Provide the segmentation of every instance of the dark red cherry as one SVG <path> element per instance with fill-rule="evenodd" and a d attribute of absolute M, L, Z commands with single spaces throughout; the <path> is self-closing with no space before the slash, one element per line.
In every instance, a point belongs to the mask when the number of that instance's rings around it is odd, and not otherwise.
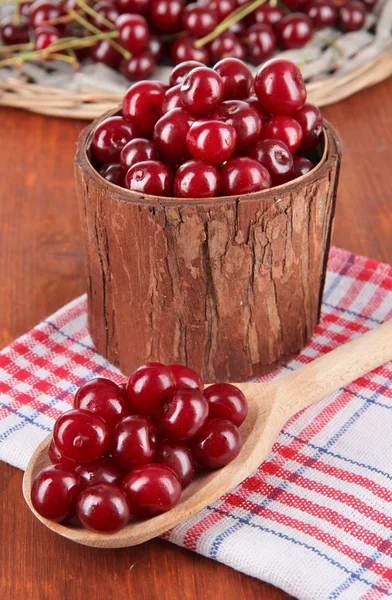
<path fill-rule="evenodd" d="M 194 441 L 192 441 L 191 450 L 197 462 L 201 465 L 212 469 L 222 467 L 228 464 L 238 456 L 242 445 L 241 436 L 238 429 L 232 422 L 225 419 L 217 418 L 208 420 Z"/>
<path fill-rule="evenodd" d="M 151 23 L 156 30 L 163 33 L 174 33 L 181 30 L 181 20 L 184 9 L 184 4 L 183 0 L 150 0 L 149 17 Z"/>
<path fill-rule="evenodd" d="M 165 94 L 165 89 L 163 85 L 158 82 L 152 81 L 141 81 L 132 85 L 126 93 L 123 102 L 123 115 L 126 120 L 134 124 L 138 132 L 142 135 L 150 135 L 161 114 L 161 109 Z"/>
<path fill-rule="evenodd" d="M 119 12 L 114 4 L 109 0 L 101 0 L 95 4 L 93 8 L 97 14 L 105 19 L 114 25 L 119 16 Z M 97 17 L 92 18 L 92 23 L 94 26 L 102 31 L 108 31 L 111 29 L 103 22 Z"/>
<path fill-rule="evenodd" d="M 337 19 L 337 9 L 330 0 L 312 0 L 309 4 L 306 10 L 307 14 L 310 18 L 314 27 L 320 29 L 334 25 Z"/>
<path fill-rule="evenodd" d="M 44 50 L 51 45 L 56 43 L 60 38 L 60 33 L 56 28 L 52 26 L 47 25 L 35 28 L 35 40 L 34 47 L 35 51 L 39 51 Z"/>
<path fill-rule="evenodd" d="M 128 524 L 130 516 L 129 502 L 125 493 L 120 487 L 111 483 L 103 483 L 94 483 L 81 492 L 77 502 L 77 516 L 84 527 L 93 531 L 108 533 L 114 533 L 122 529 Z"/>
<path fill-rule="evenodd" d="M 218 196 L 220 189 L 220 175 L 219 171 L 215 165 L 208 164 L 200 160 L 190 160 L 180 165 L 176 172 L 174 179 L 173 193 L 174 197 L 189 198 L 208 198 Z"/>
<path fill-rule="evenodd" d="M 227 383 L 222 383 L 209 386 L 204 392 L 204 396 L 207 400 L 209 405 L 209 418 L 220 418 L 229 420 L 238 427 L 244 422 L 248 412 L 248 407 L 246 399 L 242 391 L 234 385 Z"/>
<path fill-rule="evenodd" d="M 188 32 L 193 36 L 197 38 L 203 37 L 212 32 L 218 24 L 218 14 L 208 7 L 204 6 L 199 3 L 194 2 L 186 6 L 183 12 L 182 19 L 182 26 L 184 30 Z"/>
<path fill-rule="evenodd" d="M 191 71 L 184 80 L 181 86 L 181 97 L 185 107 L 192 113 L 198 115 L 205 115 L 211 111 L 219 105 L 223 98 L 224 92 L 224 84 L 222 79 L 216 71 L 207 67 L 197 67 Z"/>
<path fill-rule="evenodd" d="M 282 141 L 287 147 L 293 155 L 301 145 L 303 135 L 302 133 L 302 129 L 298 122 L 293 118 L 280 115 L 271 118 L 264 126 L 263 135 L 265 139 L 276 139 Z"/>
<path fill-rule="evenodd" d="M 131 13 L 144 14 L 148 11 L 150 0 L 115 0 L 115 3 L 120 13 Z"/>
<path fill-rule="evenodd" d="M 109 182 L 124 188 L 125 172 L 121 165 L 117 163 L 112 163 L 114 164 L 104 165 L 98 169 L 99 174 L 105 179 Z"/>
<path fill-rule="evenodd" d="M 157 149 L 151 141 L 144 138 L 135 138 L 127 143 L 122 150 L 120 156 L 120 162 L 124 170 L 128 170 L 132 166 L 140 162 L 152 160 L 157 161 L 159 157 Z"/>
<path fill-rule="evenodd" d="M 60 3 L 53 2 L 49 0 L 37 0 L 31 4 L 29 12 L 29 23 L 31 28 L 35 29 L 44 23 L 56 19 L 61 16 L 63 12 L 62 7 Z"/>
<path fill-rule="evenodd" d="M 287 15 L 281 20 L 277 26 L 279 41 L 280 46 L 284 49 L 292 49 L 301 48 L 307 44 L 312 35 L 312 21 L 308 16 L 302 13 L 293 13 Z"/>
<path fill-rule="evenodd" d="M 104 378 L 96 378 L 89 381 L 79 388 L 74 399 L 74 408 L 81 409 L 94 413 L 103 418 L 113 431 L 119 421 L 132 413 L 125 393 L 111 380 Z"/>
<path fill-rule="evenodd" d="M 296 11 L 301 11 L 299 12 L 306 10 L 307 7 L 309 3 L 309 0 L 283 0 L 285 5 L 293 12 Z"/>
<path fill-rule="evenodd" d="M 129 470 L 135 466 L 148 463 L 154 460 L 156 449 L 156 427 L 149 418 L 141 415 L 132 415 L 123 419 L 116 427 L 110 448 L 113 459 L 122 467 Z"/>
<path fill-rule="evenodd" d="M 156 456 L 156 462 L 163 464 L 171 469 L 177 477 L 183 489 L 189 485 L 193 478 L 195 473 L 195 465 L 190 448 L 183 443 L 169 440 L 165 440 L 158 445 Z"/>
<path fill-rule="evenodd" d="M 148 50 L 153 57 L 158 61 L 162 59 L 164 54 L 164 44 L 160 37 L 154 34 L 150 33 L 149 37 Z"/>
<path fill-rule="evenodd" d="M 306 89 L 299 68 L 291 62 L 285 59 L 276 58 L 269 61 L 261 66 L 255 78 L 255 91 L 262 105 L 266 110 L 279 115 L 292 115 L 304 105 L 306 100 Z"/>
<path fill-rule="evenodd" d="M 98 459 L 107 451 L 110 441 L 110 430 L 105 420 L 96 414 L 84 410 L 77 409 L 64 412 L 57 420 L 54 426 L 53 435 L 53 440 L 60 452 L 69 458 L 78 462 L 89 462 Z"/>
<path fill-rule="evenodd" d="M 228 31 L 232 33 L 241 41 L 243 40 L 241 39 L 246 37 L 246 34 L 247 28 L 244 22 L 240 21 L 235 23 L 234 23 L 229 27 Z"/>
<path fill-rule="evenodd" d="M 216 62 L 224 58 L 229 57 L 236 58 L 242 60 L 245 58 L 245 49 L 236 35 L 229 31 L 226 31 L 212 41 L 208 46 L 208 50 L 211 62 Z"/>
<path fill-rule="evenodd" d="M 247 51 L 248 57 L 251 63 L 258 65 L 269 58 L 275 53 L 276 47 L 276 37 L 271 26 L 266 24 L 255 24 L 248 28 L 247 41 Z"/>
<path fill-rule="evenodd" d="M 132 191 L 155 196 L 163 196 L 167 197 L 172 195 L 173 179 L 173 174 L 167 165 L 159 161 L 149 160 L 137 163 L 130 167 L 125 176 L 125 187 Z"/>
<path fill-rule="evenodd" d="M 235 0 L 199 0 L 198 4 L 208 7 L 209 11 L 217 14 L 219 22 L 221 21 L 231 14 L 236 8 L 236 4 Z"/>
<path fill-rule="evenodd" d="M 43 517 L 56 522 L 63 522 L 73 517 L 76 511 L 76 502 L 81 489 L 80 477 L 74 472 L 68 471 L 59 465 L 52 465 L 40 471 L 36 477 L 32 486 L 31 495 L 31 500 L 35 510 Z"/>
<path fill-rule="evenodd" d="M 108 40 L 101 40 L 93 47 L 91 49 L 90 55 L 92 60 L 96 63 L 101 63 L 113 68 L 116 69 L 118 68 L 122 59 L 122 55 L 112 46 Z"/>
<path fill-rule="evenodd" d="M 257 111 L 250 105 L 244 101 L 236 100 L 229 100 L 222 103 L 211 115 L 211 119 L 222 121 L 233 126 L 236 131 L 237 135 L 236 147 L 239 152 L 245 150 L 256 142 L 260 137 L 262 130 L 262 121 Z"/>
<path fill-rule="evenodd" d="M 184 62 L 198 62 L 203 65 L 208 64 L 209 60 L 209 54 L 206 47 L 199 48 L 195 48 L 194 44 L 196 39 L 187 35 L 178 38 L 172 42 L 170 52 L 170 58 L 175 65 L 180 65 Z"/>
<path fill-rule="evenodd" d="M 364 6 L 361 2 L 354 0 L 348 0 L 344 5 L 339 8 L 339 25 L 342 30 L 346 32 L 352 31 L 356 31 L 360 29 L 364 26 L 366 18 L 366 10 Z"/>
<path fill-rule="evenodd" d="M 367 11 L 372 12 L 375 7 L 378 3 L 379 0 L 361 0 Z"/>
<path fill-rule="evenodd" d="M 131 505 L 131 513 L 137 517 L 144 518 L 160 514 L 166 512 L 175 506 L 179 499 L 181 494 L 181 485 L 173 470 L 165 465 L 156 463 L 140 466 L 133 469 L 125 478 L 123 484 L 123 488 Z"/>
<path fill-rule="evenodd" d="M 166 91 L 165 98 L 162 105 L 162 115 L 165 114 L 174 108 L 185 108 L 181 96 L 181 83 L 172 87 Z"/>
<path fill-rule="evenodd" d="M 316 147 L 322 139 L 323 127 L 323 119 L 320 110 L 314 105 L 310 103 L 306 103 L 294 116 L 295 120 L 300 124 L 303 135 L 300 147 L 300 151 L 307 151 Z"/>
<path fill-rule="evenodd" d="M 187 148 L 186 139 L 189 130 L 195 119 L 189 111 L 180 108 L 176 108 L 171 110 L 160 118 L 155 126 L 153 136 L 155 144 L 166 162 L 170 164 L 176 164 L 192 158 Z"/>
<path fill-rule="evenodd" d="M 124 145 L 132 139 L 135 135 L 135 130 L 133 126 L 130 122 L 119 116 L 112 116 L 104 120 L 96 126 L 92 138 L 91 147 L 94 158 L 103 164 L 114 163 L 118 163 L 121 151 Z"/>
<path fill-rule="evenodd" d="M 28 18 L 30 10 L 31 4 L 31 2 L 27 1 L 25 2 L 23 2 L 19 3 L 19 14 L 24 17 L 26 17 Z M 372 0 L 368 0 L 369 3 Z"/>
<path fill-rule="evenodd" d="M 22 16 L 20 18 L 19 25 L 15 24 L 12 16 L 8 17 L 4 17 L 0 22 L 0 33 L 2 41 L 6 45 L 23 44 L 29 42 L 29 24 L 28 19 Z"/>
<path fill-rule="evenodd" d="M 80 476 L 82 485 L 84 487 L 92 484 L 105 482 L 106 483 L 110 483 L 121 486 L 126 473 L 111 457 L 103 457 L 95 461 L 79 465 L 75 468 L 75 472 Z"/>
<path fill-rule="evenodd" d="M 147 48 L 149 40 L 149 31 L 147 21 L 141 15 L 133 14 L 123 14 L 116 19 L 116 27 L 119 32 L 119 43 L 130 52 L 134 54 L 139 54 Z"/>
<path fill-rule="evenodd" d="M 253 76 L 248 66 L 238 59 L 229 57 L 220 61 L 214 66 L 214 70 L 221 76 L 224 84 L 224 100 L 237 99 L 245 99 L 252 93 L 253 85 Z"/>
<path fill-rule="evenodd" d="M 202 379 L 197 372 L 190 368 L 180 364 L 173 364 L 169 366 L 175 377 L 176 383 L 176 389 L 185 388 L 199 389 L 199 390 L 203 391 L 204 387 L 204 383 Z"/>
<path fill-rule="evenodd" d="M 176 380 L 174 375 L 170 368 L 158 363 L 148 363 L 139 367 L 129 378 L 127 385 L 127 393 L 130 399 L 131 406 L 138 412 L 147 415 L 158 417 L 162 414 L 164 404 L 167 400 L 170 394 L 175 390 L 176 384 Z"/>
<path fill-rule="evenodd" d="M 300 177 L 306 174 L 312 170 L 315 166 L 311 161 L 304 157 L 300 156 L 295 156 L 293 160 L 293 179 Z"/>
<path fill-rule="evenodd" d="M 157 64 L 156 60 L 152 54 L 148 51 L 145 51 L 137 55 L 133 56 L 129 59 L 124 59 L 120 65 L 120 69 L 123 75 L 131 81 L 136 81 L 147 78 L 156 70 Z"/>
<path fill-rule="evenodd" d="M 59 450 L 52 439 L 49 446 L 48 451 L 48 455 L 50 460 L 52 464 L 58 465 L 68 471 L 70 470 L 73 471 L 77 465 L 77 462 L 64 456 Z"/>
<path fill-rule="evenodd" d="M 271 112 L 267 111 L 262 105 L 260 101 L 256 95 L 253 95 L 248 98 L 245 101 L 253 107 L 258 113 L 261 119 L 263 124 L 265 123 L 273 116 Z"/>
<path fill-rule="evenodd" d="M 231 158 L 223 167 L 221 173 L 221 191 L 222 195 L 240 195 L 263 190 L 271 187 L 271 178 L 267 170 L 259 163 L 253 159 L 246 157 Z"/>
<path fill-rule="evenodd" d="M 185 441 L 194 437 L 202 427 L 206 421 L 208 416 L 208 403 L 199 389 L 184 388 L 186 389 L 179 389 L 173 392 L 164 406 L 164 411 L 159 423 L 161 429 L 168 438 L 180 441 Z"/>
<path fill-rule="evenodd" d="M 270 174 L 273 186 L 280 185 L 292 179 L 293 171 L 293 158 L 288 148 L 282 141 L 275 139 L 264 139 L 257 142 L 248 152 L 248 156 L 256 160 L 264 166 Z"/>
<path fill-rule="evenodd" d="M 257 24 L 264 24 L 272 26 L 276 25 L 285 15 L 284 11 L 278 6 L 273 6 L 269 4 L 263 4 L 263 5 L 254 10 L 248 17 L 249 25 Z"/>
<path fill-rule="evenodd" d="M 188 150 L 194 158 L 212 164 L 221 164 L 230 158 L 236 149 L 237 134 L 235 128 L 229 123 L 217 120 L 206 120 L 194 122 L 187 135 L 186 141 Z"/>
<path fill-rule="evenodd" d="M 188 60 L 180 63 L 173 68 L 171 72 L 169 82 L 171 87 L 177 86 L 178 84 L 182 84 L 184 80 L 190 72 L 195 68 L 205 66 L 200 62 L 192 60 Z"/>

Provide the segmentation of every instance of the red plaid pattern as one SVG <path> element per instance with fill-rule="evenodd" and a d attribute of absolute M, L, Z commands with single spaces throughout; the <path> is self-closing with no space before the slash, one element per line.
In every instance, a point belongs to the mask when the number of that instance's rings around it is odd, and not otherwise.
<path fill-rule="evenodd" d="M 304 600 L 375 600 L 392 596 L 392 363 L 383 366 L 315 405 L 296 415 L 285 427 L 268 458 L 255 473 L 229 494 L 165 535 L 166 539 L 229 565 L 248 574 L 269 582 Z M 125 377 L 97 353 L 93 346 L 86 327 L 86 301 L 84 296 L 72 302 L 0 353 L 0 458 L 23 469 L 35 447 L 51 429 L 57 416 L 69 407 L 74 392 L 82 383 L 97 375 L 108 376 L 121 383 Z M 265 379 L 281 376 L 363 332 L 392 317 L 392 267 L 333 248 L 330 255 L 321 321 L 311 341 L 298 357 Z"/>

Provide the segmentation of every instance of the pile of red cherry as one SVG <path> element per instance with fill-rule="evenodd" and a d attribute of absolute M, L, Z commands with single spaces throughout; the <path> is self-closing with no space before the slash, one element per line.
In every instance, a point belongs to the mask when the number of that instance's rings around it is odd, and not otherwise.
<path fill-rule="evenodd" d="M 122 387 L 105 378 L 93 379 L 82 386 L 74 397 L 74 409 L 62 414 L 55 423 L 52 440 L 49 449 L 49 457 L 53 465 L 43 469 L 36 477 L 32 487 L 31 497 L 34 508 L 42 516 L 56 522 L 65 522 L 76 519 L 85 527 L 93 531 L 113 533 L 126 526 L 131 519 L 146 518 L 163 513 L 173 508 L 180 498 L 181 492 L 193 479 L 197 468 L 215 469 L 225 466 L 237 456 L 241 448 L 241 436 L 238 428 L 246 418 L 248 409 L 244 394 L 232 384 L 215 384 L 205 389 L 202 379 L 195 371 L 180 365 L 165 366 L 159 363 L 148 363 L 138 368 Z"/>
<path fill-rule="evenodd" d="M 299 69 L 291 62 L 278 58 L 270 60 L 261 67 L 254 79 L 248 67 L 239 59 L 225 58 L 212 69 L 192 61 L 183 62 L 172 70 L 169 88 L 157 81 L 144 81 L 133 84 L 123 98 L 122 116 L 114 116 L 104 119 L 94 130 L 91 143 L 92 159 L 100 174 L 110 182 L 142 194 L 188 198 L 207 198 L 222 195 L 236 195 L 259 191 L 287 182 L 310 171 L 315 165 L 308 157 L 318 160 L 315 150 L 322 140 L 323 122 L 319 109 L 306 101 L 306 89 Z"/>
<path fill-rule="evenodd" d="M 190 3 L 185 0 L 100 0 L 92 5 L 93 13 L 84 11 L 76 0 L 36 0 L 32 3 L 24 1 L 19 5 L 20 15 L 19 22 L 7 17 L 0 22 L 0 32 L 4 45 L 27 43 L 32 40 L 36 51 L 41 51 L 58 42 L 62 37 L 80 39 L 99 30 L 103 32 L 116 32 L 119 45 L 133 55 L 126 59 L 111 42 L 109 38 L 92 40 L 91 48 L 84 48 L 79 55 L 121 70 L 130 80 L 139 80 L 152 74 L 160 62 L 168 57 L 175 64 L 188 60 L 196 60 L 205 64 L 212 64 L 227 56 L 245 59 L 257 65 L 271 57 L 278 48 L 287 49 L 303 47 L 310 39 L 314 30 L 337 24 L 344 31 L 353 31 L 362 28 L 365 22 L 366 11 L 373 8 L 378 0 L 285 0 L 281 6 L 266 4 L 261 5 L 243 19 L 226 27 L 219 36 L 215 29 L 237 9 L 247 4 L 249 0 L 200 0 Z M 81 13 L 90 26 L 87 30 L 80 21 L 62 19 L 72 9 Z M 217 34 L 213 40 L 199 48 L 195 42 L 213 32 Z"/>

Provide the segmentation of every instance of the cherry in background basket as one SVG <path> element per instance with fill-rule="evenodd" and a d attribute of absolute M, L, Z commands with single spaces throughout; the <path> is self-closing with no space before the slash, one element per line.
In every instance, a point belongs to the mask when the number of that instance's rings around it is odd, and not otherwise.
<path fill-rule="evenodd" d="M 306 101 L 306 88 L 298 67 L 286 59 L 273 59 L 261 66 L 254 78 L 246 63 L 236 58 L 224 58 L 211 69 L 195 61 L 186 61 L 176 66 L 171 73 L 169 87 L 157 81 L 140 81 L 130 87 L 123 100 L 122 115 L 109 117 L 98 124 L 93 134 L 91 146 L 92 161 L 99 172 L 107 181 L 144 195 L 186 198 L 207 198 L 252 193 L 285 183 L 311 170 L 318 160 L 317 148 L 322 143 L 323 123 L 320 109 Z"/>
<path fill-rule="evenodd" d="M 204 383 L 196 372 L 182 365 L 165 366 L 159 363 L 148 363 L 138 368 L 129 378 L 126 384 L 120 386 L 107 379 L 99 378 L 89 381 L 78 390 L 74 399 L 74 408 L 60 416 L 55 424 L 48 454 L 52 465 L 44 469 L 36 476 L 32 489 L 32 504 L 39 514 L 56 522 L 66 522 L 76 517 L 85 528 L 104 533 L 114 533 L 127 525 L 130 519 L 147 518 L 170 510 L 178 501 L 184 488 L 191 483 L 198 468 L 216 469 L 224 466 L 236 458 L 242 446 L 239 428 L 246 418 L 248 409 L 245 397 L 238 388 L 230 384 L 216 384 L 204 389 Z"/>

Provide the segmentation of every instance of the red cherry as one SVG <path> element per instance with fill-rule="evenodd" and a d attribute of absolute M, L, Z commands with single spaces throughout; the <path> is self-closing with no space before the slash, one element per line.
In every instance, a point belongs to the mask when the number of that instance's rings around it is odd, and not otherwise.
<path fill-rule="evenodd" d="M 162 115 L 165 114 L 174 108 L 185 108 L 181 96 L 181 84 L 178 84 L 167 90 L 162 106 Z"/>
<path fill-rule="evenodd" d="M 306 103 L 294 116 L 295 120 L 300 124 L 303 135 L 300 147 L 300 151 L 307 151 L 316 147 L 322 139 L 323 127 L 323 119 L 320 110 L 314 105 L 310 103 Z"/>
<path fill-rule="evenodd" d="M 194 158 L 212 164 L 221 164 L 230 158 L 234 152 L 236 147 L 237 134 L 235 128 L 231 124 L 216 120 L 202 120 L 194 123 L 191 127 L 187 135 L 186 141 L 188 150 Z"/>
<path fill-rule="evenodd" d="M 283 0 L 285 5 L 293 12 L 296 11 L 304 11 L 307 7 L 309 0 Z"/>
<path fill-rule="evenodd" d="M 284 143 L 292 154 L 294 154 L 301 144 L 303 135 L 301 127 L 295 119 L 281 115 L 273 117 L 265 124 L 263 134 L 265 139 L 278 139 Z"/>
<path fill-rule="evenodd" d="M 268 59 L 275 53 L 276 47 L 276 37 L 271 26 L 264 24 L 255 24 L 248 28 L 247 43 L 247 50 L 249 59 L 253 64 L 257 65 Z"/>
<path fill-rule="evenodd" d="M 114 163 L 118 163 L 121 151 L 124 145 L 132 139 L 135 135 L 135 131 L 133 126 L 130 122 L 119 116 L 113 116 L 106 119 L 97 125 L 94 131 L 91 144 L 92 152 L 96 160 L 103 164 Z"/>
<path fill-rule="evenodd" d="M 29 12 L 29 23 L 31 28 L 35 29 L 45 22 L 54 20 L 60 17 L 63 13 L 63 11 L 60 3 L 52 2 L 49 0 L 37 0 L 31 4 Z"/>
<path fill-rule="evenodd" d="M 111 1 L 107 0 L 102 0 L 95 4 L 93 8 L 97 14 L 104 18 L 108 21 L 114 24 L 119 17 L 119 13 L 115 5 Z M 92 18 L 92 23 L 94 26 L 102 31 L 109 31 L 109 27 L 96 17 Z"/>
<path fill-rule="evenodd" d="M 173 470 L 165 465 L 156 463 L 140 466 L 133 469 L 125 478 L 123 484 L 123 488 L 131 505 L 131 513 L 138 517 L 144 518 L 160 514 L 166 512 L 175 506 L 179 499 L 181 494 L 181 486 L 179 481 Z"/>
<path fill-rule="evenodd" d="M 292 49 L 301 48 L 307 44 L 312 35 L 312 21 L 308 16 L 302 13 L 294 13 L 286 15 L 277 26 L 280 46 L 284 49 Z"/>
<path fill-rule="evenodd" d="M 174 180 L 174 197 L 189 198 L 208 198 L 218 196 L 220 189 L 220 177 L 219 170 L 213 165 L 207 164 L 203 161 L 195 160 L 191 160 L 184 163 L 177 169 Z"/>
<path fill-rule="evenodd" d="M 125 176 L 125 187 L 132 191 L 155 196 L 172 196 L 173 176 L 171 171 L 167 165 L 159 161 L 149 160 L 137 163 L 130 167 Z"/>
<path fill-rule="evenodd" d="M 109 182 L 124 188 L 125 172 L 121 165 L 117 163 L 112 163 L 114 164 L 104 165 L 98 169 L 99 174 L 105 179 Z"/>
<path fill-rule="evenodd" d="M 77 516 L 84 527 L 93 531 L 108 533 L 114 533 L 120 530 L 128 524 L 130 516 L 129 502 L 123 490 L 119 487 L 111 483 L 96 483 L 91 485 L 81 492 L 77 502 Z"/>
<path fill-rule="evenodd" d="M 129 378 L 127 385 L 127 393 L 129 397 L 131 405 L 135 410 L 143 414 L 158 417 L 162 414 L 163 406 L 170 394 L 174 391 L 176 384 L 176 380 L 174 375 L 170 368 L 158 363 L 148 363 L 139 367 Z"/>
<path fill-rule="evenodd" d="M 361 0 L 367 11 L 372 12 L 375 6 L 378 4 L 378 0 Z"/>
<path fill-rule="evenodd" d="M 229 383 L 222 383 L 209 386 L 204 392 L 204 396 L 207 400 L 209 405 L 209 417 L 226 419 L 230 421 L 238 427 L 244 422 L 248 412 L 248 406 L 244 395 L 240 389 Z"/>
<path fill-rule="evenodd" d="M 253 95 L 248 98 L 245 101 L 253 107 L 258 113 L 261 119 L 263 124 L 265 123 L 273 116 L 271 112 L 267 111 L 266 110 L 262 105 L 260 101 L 256 95 Z"/>
<path fill-rule="evenodd" d="M 156 70 L 157 64 L 156 60 L 152 54 L 148 51 L 145 51 L 137 55 L 133 56 L 129 59 L 124 59 L 120 65 L 120 69 L 123 75 L 131 81 L 137 81 L 149 77 Z"/>
<path fill-rule="evenodd" d="M 212 62 L 216 62 L 229 56 L 242 60 L 245 58 L 245 50 L 239 39 L 231 31 L 227 31 L 214 39 L 208 46 L 209 57 Z"/>
<path fill-rule="evenodd" d="M 245 150 L 250 146 L 254 144 L 260 137 L 262 130 L 262 121 L 257 111 L 246 102 L 238 100 L 230 100 L 222 103 L 211 115 L 211 119 L 222 121 L 233 126 L 237 134 L 237 138 L 236 147 L 239 152 Z"/>
<path fill-rule="evenodd" d="M 128 470 L 138 465 L 148 463 L 154 460 L 156 449 L 156 428 L 149 418 L 139 415 L 132 415 L 123 419 L 116 427 L 111 446 L 111 452 L 114 459 L 119 465 Z"/>
<path fill-rule="evenodd" d="M 279 7 L 268 4 L 264 4 L 253 11 L 248 18 L 250 26 L 257 23 L 260 24 L 264 24 L 272 26 L 276 25 L 285 15 L 284 11 Z"/>
<path fill-rule="evenodd" d="M 238 429 L 232 422 L 225 419 L 217 418 L 208 420 L 196 438 L 192 443 L 191 449 L 196 460 L 201 465 L 212 469 L 222 467 L 228 464 L 237 457 L 241 449 L 242 443 L 240 433 Z"/>
<path fill-rule="evenodd" d="M 173 68 L 170 75 L 170 87 L 173 87 L 183 83 L 188 74 L 195 68 L 204 66 L 202 63 L 194 60 L 189 60 L 180 63 Z"/>
<path fill-rule="evenodd" d="M 246 34 L 247 28 L 244 22 L 237 22 L 235 23 L 234 23 L 229 27 L 228 31 L 232 33 L 240 40 L 246 37 Z"/>
<path fill-rule="evenodd" d="M 197 67 L 190 72 L 184 80 L 181 86 L 181 97 L 185 107 L 194 114 L 201 115 L 205 115 L 219 105 L 223 98 L 224 92 L 224 84 L 222 79 L 218 73 L 207 67 Z"/>
<path fill-rule="evenodd" d="M 344 5 L 339 8 L 339 25 L 342 30 L 346 32 L 352 31 L 356 31 L 360 29 L 364 26 L 366 18 L 366 10 L 362 3 L 355 0 L 348 0 Z"/>
<path fill-rule="evenodd" d="M 296 156 L 293 160 L 294 165 L 293 168 L 293 178 L 297 178 L 302 176 L 306 174 L 312 170 L 315 166 L 311 161 L 304 157 Z"/>
<path fill-rule="evenodd" d="M 208 416 L 208 404 L 200 390 L 188 388 L 176 390 L 170 397 L 164 406 L 164 411 L 159 424 L 164 433 L 171 439 L 182 441 L 188 440 L 194 437 L 200 430 L 206 421 Z"/>
<path fill-rule="evenodd" d="M 259 162 L 247 157 L 231 158 L 224 166 L 221 172 L 221 193 L 224 195 L 240 195 L 263 190 L 271 187 L 271 178 L 267 170 Z"/>
<path fill-rule="evenodd" d="M 106 483 L 110 483 L 121 486 L 126 473 L 112 458 L 104 457 L 92 462 L 79 465 L 75 468 L 75 472 L 80 476 L 82 486 L 105 482 Z"/>
<path fill-rule="evenodd" d="M 209 11 L 217 14 L 219 22 L 223 20 L 235 10 L 236 4 L 235 0 L 199 0 L 198 4 L 200 4 L 204 6 L 208 6 Z"/>
<path fill-rule="evenodd" d="M 204 65 L 209 63 L 209 54 L 206 47 L 199 48 L 195 48 L 194 44 L 196 40 L 192 37 L 187 35 L 178 38 L 171 44 L 170 57 L 173 63 L 178 66 L 185 62 L 199 62 Z"/>
<path fill-rule="evenodd" d="M 166 162 L 173 164 L 179 163 L 189 159 L 191 156 L 187 148 L 186 139 L 189 129 L 195 120 L 191 113 L 184 109 L 176 108 L 170 111 L 161 117 L 155 126 L 153 135 L 155 144 Z"/>
<path fill-rule="evenodd" d="M 169 366 L 171 370 L 175 377 L 176 385 L 176 389 L 185 388 L 199 389 L 199 390 L 203 391 L 204 387 L 204 383 L 202 379 L 197 372 L 186 366 L 178 364 L 174 364 Z"/>
<path fill-rule="evenodd" d="M 56 446 L 52 438 L 48 450 L 48 455 L 50 460 L 52 464 L 58 465 L 68 471 L 70 470 L 73 471 L 77 465 L 76 461 L 68 458 L 62 454 Z"/>
<path fill-rule="evenodd" d="M 255 78 L 255 90 L 258 98 L 265 109 L 279 115 L 292 115 L 304 105 L 306 100 L 306 90 L 305 85 L 298 67 L 288 60 L 276 58 L 269 61 L 261 66 Z"/>
<path fill-rule="evenodd" d="M 195 473 L 195 466 L 191 451 L 185 444 L 169 440 L 165 440 L 158 445 L 156 457 L 156 462 L 163 464 L 171 469 L 177 477 L 183 489 L 189 485 L 193 478 Z"/>
<path fill-rule="evenodd" d="M 273 186 L 280 185 L 292 179 L 293 171 L 293 158 L 287 146 L 282 141 L 275 139 L 265 139 L 257 142 L 248 152 L 249 157 L 255 159 L 264 166 L 270 174 Z"/>
<path fill-rule="evenodd" d="M 70 459 L 80 462 L 89 462 L 98 459 L 107 451 L 110 441 L 110 429 L 106 422 L 99 416 L 88 411 L 75 409 L 63 413 L 57 420 L 54 426 L 53 433 L 53 440 L 60 452 Z"/>
<path fill-rule="evenodd" d="M 150 33 L 149 37 L 148 50 L 151 55 L 158 61 L 162 59 L 164 54 L 164 45 L 161 39 L 156 35 Z"/>
<path fill-rule="evenodd" d="M 140 162 L 147 161 L 158 161 L 158 151 L 152 142 L 143 138 L 135 138 L 127 143 L 123 148 L 120 155 L 120 162 L 124 170 L 128 170 L 132 166 Z"/>
<path fill-rule="evenodd" d="M 119 32 L 119 43 L 130 52 L 135 54 L 139 54 L 147 48 L 149 40 L 149 31 L 147 21 L 141 15 L 133 14 L 123 14 L 116 19 L 116 27 Z"/>
<path fill-rule="evenodd" d="M 151 0 L 150 2 L 149 15 L 151 23 L 156 30 L 163 33 L 174 33 L 180 31 L 181 27 L 181 19 L 184 8 L 184 4 L 183 0 Z"/>
<path fill-rule="evenodd" d="M 253 86 L 253 77 L 249 68 L 241 61 L 235 58 L 225 58 L 217 63 L 214 67 L 214 69 L 222 78 L 224 85 L 224 100 L 237 99 L 245 99 L 251 94 Z"/>
<path fill-rule="evenodd" d="M 330 0 L 312 0 L 308 6 L 306 10 L 307 14 L 310 18 L 314 27 L 320 29 L 334 25 L 337 19 L 337 9 Z"/>
<path fill-rule="evenodd" d="M 76 501 L 81 488 L 80 478 L 76 473 L 65 470 L 61 465 L 52 465 L 40 471 L 34 481 L 31 492 L 31 501 L 36 511 L 43 517 L 56 522 L 63 522 L 73 517 L 76 511 Z"/>
<path fill-rule="evenodd" d="M 126 120 L 134 124 L 138 131 L 142 135 L 150 135 L 161 114 L 161 109 L 165 94 L 165 90 L 163 85 L 154 81 L 141 81 L 132 85 L 126 93 L 123 100 L 123 115 Z"/>
<path fill-rule="evenodd" d="M 218 17 L 217 13 L 206 7 L 198 3 L 192 3 L 185 7 L 182 17 L 182 27 L 193 36 L 200 38 L 212 32 L 218 24 Z"/>
<path fill-rule="evenodd" d="M 60 38 L 60 34 L 58 30 L 54 27 L 46 25 L 48 26 L 41 26 L 36 28 L 35 33 L 35 41 L 34 48 L 37 52 L 45 49 L 51 45 L 56 43 Z"/>
<path fill-rule="evenodd" d="M 18 25 L 15 24 L 12 16 L 8 17 L 5 17 L 1 20 L 0 25 L 0 33 L 2 41 L 5 45 L 22 44 L 29 42 L 29 26 L 28 19 L 22 16 L 20 17 L 20 21 Z"/>
<path fill-rule="evenodd" d="M 95 46 L 91 48 L 91 52 L 90 55 L 92 60 L 96 63 L 101 63 L 113 68 L 116 69 L 118 68 L 122 59 L 122 55 L 112 46 L 108 40 L 100 40 Z"/>
<path fill-rule="evenodd" d="M 146 13 L 149 7 L 150 0 L 115 0 L 115 3 L 120 13 L 133 13 L 142 14 Z"/>
<path fill-rule="evenodd" d="M 119 421 L 131 413 L 128 401 L 123 391 L 111 380 L 104 378 L 96 378 L 89 381 L 79 388 L 74 399 L 74 407 L 77 409 L 82 409 L 96 414 L 105 420 L 112 431 Z"/>

